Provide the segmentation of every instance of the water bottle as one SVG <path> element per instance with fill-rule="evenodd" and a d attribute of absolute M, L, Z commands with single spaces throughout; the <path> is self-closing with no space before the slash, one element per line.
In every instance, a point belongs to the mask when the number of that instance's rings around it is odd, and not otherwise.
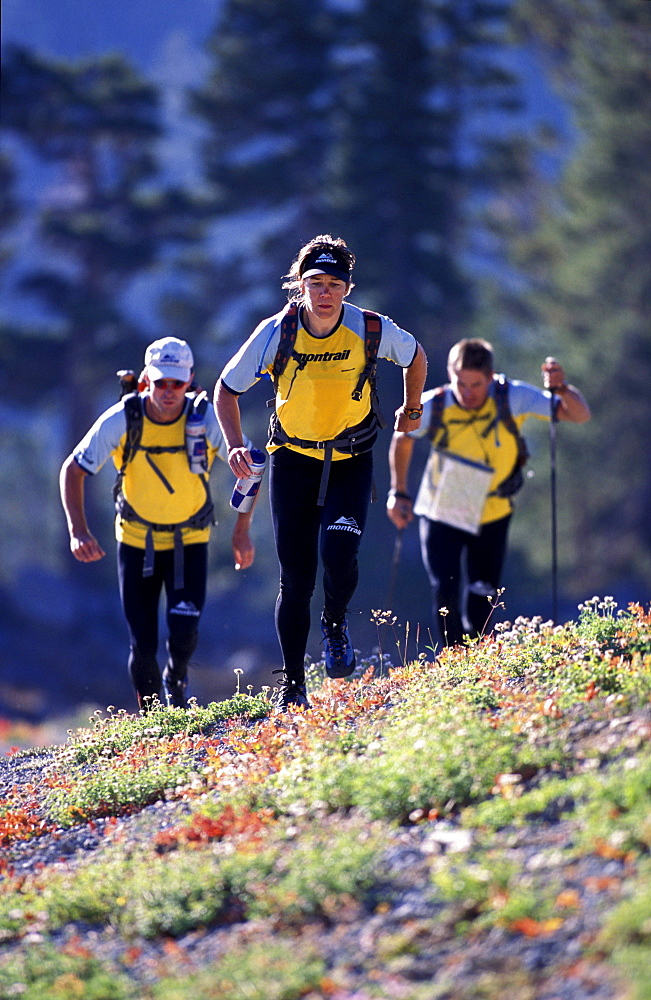
<path fill-rule="evenodd" d="M 200 474 L 208 472 L 205 419 L 196 406 L 196 401 L 191 407 L 186 418 L 185 436 L 187 453 L 190 469 L 193 473 Z"/>
<path fill-rule="evenodd" d="M 237 480 L 230 501 L 230 506 L 240 513 L 246 513 L 251 510 L 255 498 L 258 492 L 265 468 L 266 462 L 266 454 L 258 449 L 253 448 L 250 450 L 251 460 L 250 467 L 253 474 L 248 478 L 241 478 Z"/>

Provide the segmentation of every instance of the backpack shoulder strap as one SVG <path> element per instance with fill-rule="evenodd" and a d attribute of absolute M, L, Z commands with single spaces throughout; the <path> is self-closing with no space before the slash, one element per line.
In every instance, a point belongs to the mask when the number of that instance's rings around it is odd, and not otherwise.
<path fill-rule="evenodd" d="M 365 366 L 360 375 L 356 386 L 352 394 L 352 398 L 357 401 L 361 400 L 363 387 L 367 379 L 371 384 L 371 391 L 373 392 L 376 378 L 377 360 L 382 331 L 382 325 L 380 315 L 369 310 L 363 310 L 365 333 L 365 353 L 366 361 Z"/>
<path fill-rule="evenodd" d="M 519 432 L 517 426 L 513 418 L 510 406 L 509 397 L 510 384 L 507 378 L 502 374 L 494 376 L 494 380 L 497 414 L 498 418 L 514 436 L 519 437 Z"/>
<path fill-rule="evenodd" d="M 124 396 L 123 399 L 127 430 L 122 459 L 122 472 L 133 458 L 140 445 L 142 437 L 144 417 L 144 410 L 142 398 L 135 392 Z"/>
<path fill-rule="evenodd" d="M 522 467 L 530 457 L 527 445 L 513 417 L 509 400 L 510 383 L 504 374 L 494 376 L 496 407 L 496 417 L 515 438 L 518 451 L 518 456 L 516 464 L 516 468 Z M 484 436 L 490 431 L 490 427 L 484 432 Z"/>
<path fill-rule="evenodd" d="M 272 367 L 271 374 L 274 385 L 282 374 L 293 352 L 298 326 L 298 306 L 297 302 L 291 302 L 284 309 L 280 324 L 280 340 Z"/>
<path fill-rule="evenodd" d="M 381 318 L 378 313 L 368 310 L 363 311 L 365 327 L 365 347 L 367 359 L 377 362 L 377 357 L 381 340 L 382 328 Z"/>
<path fill-rule="evenodd" d="M 121 492 L 122 483 L 127 466 L 134 456 L 140 445 L 142 437 L 144 418 L 144 412 L 143 401 L 137 391 L 122 396 L 126 423 L 126 437 L 123 450 L 121 466 L 117 473 L 113 489 L 113 496 L 116 503 Z"/>
<path fill-rule="evenodd" d="M 432 408 L 428 431 L 430 439 L 433 440 L 437 432 L 443 425 L 443 415 L 445 407 L 445 396 L 448 385 L 443 385 L 435 388 L 433 392 L 432 401 Z"/>

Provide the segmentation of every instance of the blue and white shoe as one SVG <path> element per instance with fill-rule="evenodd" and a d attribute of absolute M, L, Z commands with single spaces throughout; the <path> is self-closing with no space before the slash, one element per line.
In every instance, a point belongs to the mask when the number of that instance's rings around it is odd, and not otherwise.
<path fill-rule="evenodd" d="M 356 665 L 355 654 L 348 633 L 348 626 L 345 618 L 340 622 L 327 622 L 322 614 L 321 619 L 321 626 L 324 639 L 325 651 L 325 665 L 327 676 L 334 679 L 346 677 L 353 673 Z"/>

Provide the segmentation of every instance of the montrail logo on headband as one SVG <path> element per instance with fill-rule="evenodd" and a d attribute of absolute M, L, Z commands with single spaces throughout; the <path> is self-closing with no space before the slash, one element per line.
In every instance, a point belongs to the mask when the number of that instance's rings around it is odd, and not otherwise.
<path fill-rule="evenodd" d="M 308 277 L 319 274 L 329 274 L 347 283 L 350 281 L 350 264 L 343 254 L 338 254 L 336 250 L 332 251 L 317 248 L 308 255 L 303 266 L 302 277 Z"/>

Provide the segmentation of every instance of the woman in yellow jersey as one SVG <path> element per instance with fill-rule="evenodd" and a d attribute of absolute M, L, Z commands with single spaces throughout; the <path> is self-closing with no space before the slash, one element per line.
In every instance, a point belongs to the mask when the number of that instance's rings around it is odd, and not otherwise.
<path fill-rule="evenodd" d="M 492 346 L 484 340 L 470 339 L 456 343 L 448 355 L 448 385 L 423 393 L 423 417 L 421 427 L 413 433 L 395 432 L 390 449 L 391 488 L 387 504 L 387 515 L 399 530 L 411 523 L 415 514 L 419 516 L 422 558 L 433 589 L 435 614 L 442 636 L 451 646 L 462 642 L 464 635 L 476 636 L 482 632 L 491 611 L 487 600 L 496 597 L 506 549 L 508 528 L 512 511 L 512 476 L 519 463 L 519 431 L 527 417 L 550 420 L 553 392 L 555 419 L 581 423 L 590 419 L 590 408 L 579 390 L 567 384 L 563 368 L 551 357 L 541 365 L 545 391 L 521 381 L 508 381 L 494 374 Z M 430 436 L 431 454 L 414 504 L 408 489 L 408 477 L 415 437 Z M 467 590 L 461 597 L 462 559 L 466 559 Z M 508 408 L 500 401 L 507 392 Z"/>
<path fill-rule="evenodd" d="M 372 485 L 373 393 L 370 381 L 359 380 L 367 365 L 364 310 L 345 301 L 351 289 L 355 257 L 342 239 L 323 234 L 310 241 L 297 254 L 284 283 L 290 302 L 296 304 L 296 323 L 291 356 L 283 370 L 275 373 L 275 410 L 268 449 L 270 453 L 270 503 L 280 570 L 280 588 L 275 611 L 276 628 L 283 657 L 282 678 L 277 696 L 278 707 L 284 709 L 290 704 L 307 706 L 304 664 L 310 621 L 310 607 L 320 556 L 323 564 L 324 606 L 321 619 L 328 676 L 347 677 L 356 667 L 345 614 L 358 580 L 358 549 L 364 529 Z M 227 444 L 229 466 L 237 477 L 249 475 L 250 455 L 242 437 L 238 397 L 262 377 L 273 373 L 287 309 L 262 321 L 236 355 L 227 363 L 215 387 L 215 409 Z M 422 410 L 420 398 L 426 375 L 426 356 L 414 337 L 386 317 L 377 317 L 380 337 L 377 355 L 404 368 L 404 402 L 395 414 L 395 430 L 404 431 L 418 426 Z"/>
<path fill-rule="evenodd" d="M 118 471 L 116 531 L 120 593 L 130 638 L 129 671 L 140 708 L 146 709 L 153 697 L 162 695 L 168 706 L 186 706 L 187 667 L 198 640 L 198 627 L 206 596 L 207 548 L 213 517 L 207 479 L 215 456 L 227 461 L 224 441 L 211 406 L 202 413 L 200 464 L 196 463 L 196 437 L 191 438 L 192 467 L 186 437 L 186 422 L 191 411 L 199 412 L 190 389 L 194 363 L 190 345 L 175 338 L 163 338 L 150 345 L 145 353 L 144 392 L 122 399 L 102 414 L 63 464 L 60 476 L 61 498 L 68 522 L 71 552 L 80 562 L 94 562 L 106 554 L 87 524 L 84 509 L 84 490 L 87 476 L 96 474 L 111 457 Z M 249 531 L 251 512 L 238 515 L 232 542 L 236 568 L 247 568 L 253 562 L 254 550 Z M 157 660 L 159 600 L 164 586 L 167 600 L 168 656 L 162 679 Z M 127 465 L 125 457 L 132 406 L 142 422 L 138 442 Z"/>

